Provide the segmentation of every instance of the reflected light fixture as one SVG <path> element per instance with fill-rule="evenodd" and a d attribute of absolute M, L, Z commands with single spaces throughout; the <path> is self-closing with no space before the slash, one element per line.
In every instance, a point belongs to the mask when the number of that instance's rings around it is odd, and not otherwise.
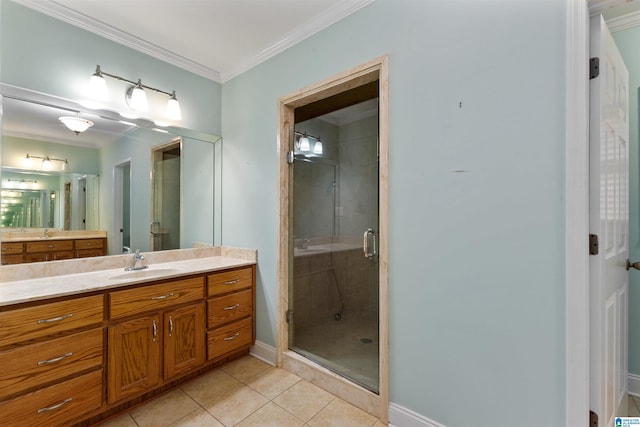
<path fill-rule="evenodd" d="M 305 132 L 300 138 L 299 141 L 299 150 L 302 151 L 310 151 L 310 145 L 309 140 Z"/>
<path fill-rule="evenodd" d="M 323 144 L 320 137 L 309 135 L 305 132 L 301 132 L 295 131 L 297 138 L 295 145 L 295 149 L 299 151 L 306 152 L 311 152 L 317 155 L 323 155 Z M 311 144 L 310 139 L 314 139 L 316 141 L 313 145 L 313 149 L 311 148 Z"/>
<path fill-rule="evenodd" d="M 318 138 L 317 142 L 314 144 L 313 153 L 316 154 L 323 154 L 323 145 L 320 139 Z"/>
<path fill-rule="evenodd" d="M 92 121 L 82 118 L 78 116 L 62 116 L 58 118 L 66 127 L 77 135 L 82 132 L 86 131 L 90 127 L 94 125 Z"/>
<path fill-rule="evenodd" d="M 127 89 L 125 93 L 125 100 L 128 106 L 133 110 L 137 112 L 147 112 L 149 107 L 145 90 L 149 90 L 169 96 L 166 107 L 165 115 L 169 120 L 178 121 L 182 120 L 180 106 L 176 96 L 175 90 L 169 92 L 143 84 L 140 78 L 136 81 L 130 80 L 120 76 L 102 71 L 100 65 L 96 65 L 96 70 L 90 79 L 89 86 L 90 96 L 97 100 L 105 100 L 109 98 L 106 82 L 103 76 L 107 76 L 120 81 L 126 82 L 132 84 Z"/>
<path fill-rule="evenodd" d="M 27 153 L 23 161 L 23 165 L 28 168 L 32 166 L 32 159 L 38 159 L 42 160 L 41 165 L 43 169 L 48 170 L 53 170 L 53 162 L 57 161 L 62 163 L 60 169 L 61 170 L 66 172 L 69 168 L 69 163 L 67 158 L 63 159 L 53 158 L 49 156 L 37 156 L 31 155 Z"/>

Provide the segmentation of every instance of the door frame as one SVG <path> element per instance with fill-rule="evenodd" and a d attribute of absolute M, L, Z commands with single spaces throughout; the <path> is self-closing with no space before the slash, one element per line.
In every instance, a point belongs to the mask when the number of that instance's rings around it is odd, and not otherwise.
<path fill-rule="evenodd" d="M 380 354 L 379 375 L 379 396 L 363 389 L 361 393 L 354 393 L 343 388 L 343 393 L 333 390 L 344 399 L 376 415 L 385 425 L 388 420 L 389 392 L 389 380 L 388 357 L 389 349 L 388 326 L 389 315 L 388 294 L 388 158 L 389 151 L 388 118 L 389 101 L 388 86 L 388 56 L 385 55 L 302 89 L 279 99 L 277 145 L 279 178 L 278 185 L 279 193 L 278 256 L 277 267 L 278 299 L 276 319 L 276 366 L 287 368 L 287 361 L 294 357 L 288 349 L 288 329 L 286 321 L 286 311 L 288 307 L 288 289 L 291 267 L 289 261 L 290 246 L 289 231 L 289 186 L 294 174 L 286 161 L 289 148 L 290 129 L 294 126 L 294 110 L 300 107 L 373 81 L 379 80 L 379 335 Z"/>
<path fill-rule="evenodd" d="M 618 0 L 565 0 L 566 12 L 566 37 L 565 148 L 565 299 L 566 332 L 565 345 L 565 399 L 566 425 L 589 425 L 590 395 L 590 364 L 589 351 L 590 347 L 589 248 L 588 242 L 589 226 L 589 79 L 590 13 L 600 13 L 604 8 L 622 2 Z"/>

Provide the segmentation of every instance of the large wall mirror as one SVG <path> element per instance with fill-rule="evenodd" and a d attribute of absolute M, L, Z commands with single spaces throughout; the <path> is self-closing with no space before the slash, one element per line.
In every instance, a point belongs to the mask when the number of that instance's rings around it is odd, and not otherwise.
<path fill-rule="evenodd" d="M 219 244 L 221 240 L 220 202 L 221 156 L 221 138 L 194 130 L 175 127 L 161 128 L 147 121 L 123 119 L 113 112 L 89 110 L 75 102 L 2 84 L 2 122 L 0 190 L 1 219 L 0 236 L 35 230 L 101 230 L 107 233 L 109 254 L 121 254 L 126 249 L 146 251 L 168 248 L 154 243 L 163 228 L 154 215 L 154 194 L 163 194 L 154 185 L 161 181 L 153 175 L 158 163 L 153 157 L 155 151 L 169 143 L 173 148 L 171 164 L 179 164 L 179 173 L 165 179 L 165 195 L 179 193 L 176 204 L 180 219 L 173 228 L 179 228 L 179 238 L 174 240 L 171 247 L 191 247 L 198 243 Z M 84 132 L 73 133 L 58 119 L 65 116 L 77 116 L 91 121 L 93 125 Z"/>

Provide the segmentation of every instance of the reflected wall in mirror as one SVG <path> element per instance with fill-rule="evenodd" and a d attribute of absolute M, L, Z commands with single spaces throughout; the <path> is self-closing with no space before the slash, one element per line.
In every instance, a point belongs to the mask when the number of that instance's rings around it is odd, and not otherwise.
<path fill-rule="evenodd" d="M 175 141 L 182 142 L 180 189 L 180 209 L 189 220 L 180 222 L 180 248 L 186 248 L 198 243 L 217 244 L 221 237 L 213 232 L 220 229 L 219 206 L 219 188 L 221 153 L 220 138 L 186 129 L 156 129 L 146 123 L 120 121 L 109 112 L 88 112 L 76 103 L 40 94 L 33 95 L 25 89 L 3 87 L 2 105 L 3 109 L 1 155 L 2 165 L 0 202 L 3 210 L 0 234 L 4 231 L 26 230 L 31 227 L 52 229 L 59 233 L 68 230 L 101 230 L 107 232 L 108 254 L 121 254 L 125 246 L 143 251 L 152 251 L 150 234 L 152 197 L 151 176 L 153 147 Z M 64 115 L 74 115 L 89 119 L 95 124 L 78 135 L 66 128 L 57 118 Z M 40 158 L 54 158 L 52 169 L 46 170 Z M 28 154 L 32 161 L 29 167 L 24 164 Z M 63 163 L 67 170 L 60 170 Z M 14 95 L 17 89 L 21 96 Z"/>
<path fill-rule="evenodd" d="M 66 230 L 92 230 L 99 229 L 98 205 L 99 183 L 99 176 L 91 174 L 67 173 L 62 174 L 50 173 L 40 173 L 36 171 L 21 171 L 3 166 L 0 193 L 0 208 L 2 213 L 0 219 L 0 225 L 5 231 L 12 229 L 43 228 Z"/>

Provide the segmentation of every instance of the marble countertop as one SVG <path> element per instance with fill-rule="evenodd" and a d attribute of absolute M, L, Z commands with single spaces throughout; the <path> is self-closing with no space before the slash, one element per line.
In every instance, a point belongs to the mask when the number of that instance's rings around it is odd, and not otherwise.
<path fill-rule="evenodd" d="M 71 231 L 49 230 L 49 237 L 44 237 L 44 230 L 40 231 L 29 231 L 3 231 L 0 238 L 0 242 L 10 242 L 33 241 L 63 240 L 74 239 L 106 238 L 106 232 L 97 230 L 95 231 L 87 231 L 81 230 L 75 231 Z"/>
<path fill-rule="evenodd" d="M 148 264 L 149 268 L 137 271 L 125 271 L 123 267 L 98 270 L 27 279 L 0 282 L 0 306 L 4 306 L 65 296 L 78 296 L 84 293 L 111 289 L 152 280 L 164 279 L 255 264 L 256 260 L 249 256 L 236 256 L 232 253 Z M 72 263 L 67 266 L 72 267 Z"/>

